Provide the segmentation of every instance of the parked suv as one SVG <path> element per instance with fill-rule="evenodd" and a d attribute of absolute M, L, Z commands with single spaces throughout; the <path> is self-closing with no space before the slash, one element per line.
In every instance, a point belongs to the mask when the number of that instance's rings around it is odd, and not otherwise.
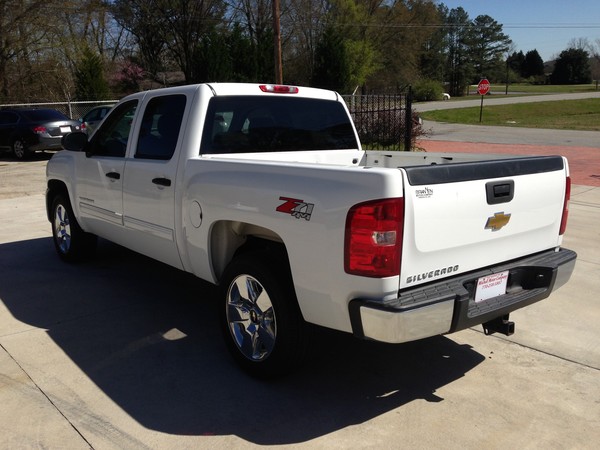
<path fill-rule="evenodd" d="M 0 110 L 0 151 L 11 151 L 17 159 L 25 159 L 33 152 L 51 150 L 62 150 L 61 141 L 63 136 L 71 132 L 81 130 L 81 123 L 76 120 L 72 120 L 60 112 L 52 109 L 13 108 Z"/>

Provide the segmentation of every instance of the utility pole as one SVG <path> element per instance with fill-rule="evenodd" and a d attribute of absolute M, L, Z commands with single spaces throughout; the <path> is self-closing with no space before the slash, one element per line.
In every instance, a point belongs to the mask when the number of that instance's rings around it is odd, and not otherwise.
<path fill-rule="evenodd" d="M 281 33 L 280 28 L 280 0 L 273 0 L 273 13 L 274 45 L 275 76 L 275 80 L 276 84 L 283 84 L 282 65 Z"/>

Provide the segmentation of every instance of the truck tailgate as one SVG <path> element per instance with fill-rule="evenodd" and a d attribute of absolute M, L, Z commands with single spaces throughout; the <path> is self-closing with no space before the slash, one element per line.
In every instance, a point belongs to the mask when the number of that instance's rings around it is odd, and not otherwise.
<path fill-rule="evenodd" d="M 561 243 L 560 228 L 566 188 L 567 164 L 561 156 L 515 158 L 500 160 L 408 167 L 402 169 L 405 183 L 405 215 L 400 288 L 406 288 L 481 268 L 556 247 Z"/>

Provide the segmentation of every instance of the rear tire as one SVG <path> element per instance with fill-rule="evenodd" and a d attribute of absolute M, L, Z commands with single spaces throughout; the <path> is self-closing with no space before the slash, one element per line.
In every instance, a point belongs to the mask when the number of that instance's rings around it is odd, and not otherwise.
<path fill-rule="evenodd" d="M 51 214 L 53 240 L 55 248 L 60 258 L 68 262 L 74 262 L 89 258 L 94 253 L 97 242 L 97 237 L 82 230 L 75 217 L 68 198 L 61 193 L 53 198 Z"/>
<path fill-rule="evenodd" d="M 252 376 L 263 379 L 273 378 L 284 375 L 301 365 L 305 358 L 307 345 L 307 337 L 306 324 L 302 318 L 294 291 L 289 269 L 282 269 L 288 265 L 259 252 L 253 252 L 240 255 L 232 261 L 224 273 L 222 287 L 223 303 L 221 309 L 222 328 L 227 346 L 234 359 L 241 368 Z"/>
<path fill-rule="evenodd" d="M 21 139 L 17 139 L 13 142 L 12 146 L 13 154 L 16 159 L 21 160 L 25 160 L 29 158 L 30 153 L 25 142 Z"/>

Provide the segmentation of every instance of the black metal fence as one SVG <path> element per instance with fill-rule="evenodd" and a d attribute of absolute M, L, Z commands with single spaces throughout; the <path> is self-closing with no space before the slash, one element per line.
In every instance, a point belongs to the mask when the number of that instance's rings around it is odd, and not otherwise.
<path fill-rule="evenodd" d="M 420 125 L 417 117 L 413 114 L 412 105 L 412 92 L 409 86 L 406 93 L 391 95 L 348 95 L 343 97 L 348 106 L 364 148 L 374 150 L 403 150 L 410 151 L 414 144 L 415 132 Z"/>

